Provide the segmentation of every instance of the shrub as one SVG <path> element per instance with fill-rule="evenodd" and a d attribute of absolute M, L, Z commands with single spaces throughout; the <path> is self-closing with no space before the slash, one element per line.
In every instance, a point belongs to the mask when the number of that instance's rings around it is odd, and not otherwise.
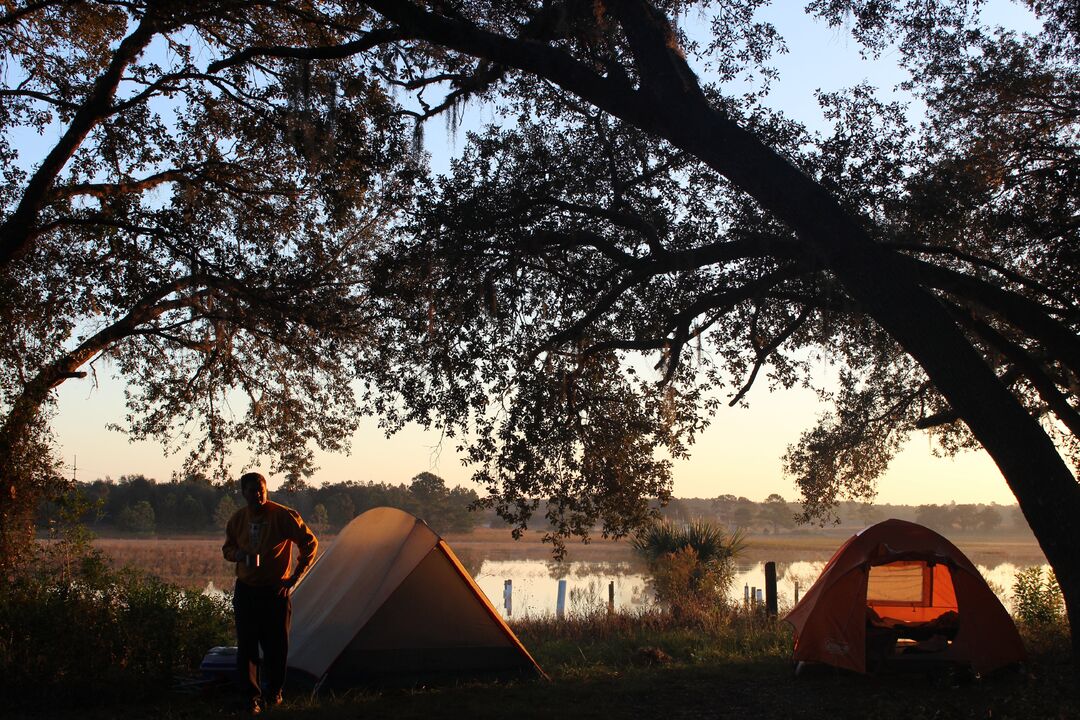
<path fill-rule="evenodd" d="M 668 521 L 659 522 L 638 533 L 631 541 L 633 549 L 648 562 L 657 599 L 679 614 L 710 608 L 723 603 L 735 573 L 735 561 L 745 546 L 741 530 L 728 534 L 720 527 L 704 520 L 696 520 L 685 524 L 675 524 Z"/>
<path fill-rule="evenodd" d="M 1051 569 L 1045 573 L 1039 565 L 1017 570 L 1013 586 L 1013 594 L 1015 602 L 1015 614 L 1022 624 L 1030 626 L 1045 626 L 1063 622 L 1065 617 L 1065 607 L 1063 597 L 1055 575 Z"/>
<path fill-rule="evenodd" d="M 103 556 L 92 548 L 86 532 L 75 528 L 60 538 L 41 542 L 32 560 L 8 576 L 0 595 L 0 696 L 38 708 L 105 702 L 140 694 L 155 693 L 172 685 L 176 673 L 195 668 L 208 648 L 227 643 L 231 637 L 231 613 L 225 602 L 172 586 L 151 575 L 133 569 L 111 570 Z"/>

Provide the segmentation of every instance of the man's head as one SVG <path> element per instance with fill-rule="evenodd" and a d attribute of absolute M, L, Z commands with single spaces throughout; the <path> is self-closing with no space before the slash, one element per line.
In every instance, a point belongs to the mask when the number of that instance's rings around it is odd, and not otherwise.
<path fill-rule="evenodd" d="M 241 492 L 249 508 L 258 508 L 265 504 L 268 496 L 265 477 L 261 474 L 256 472 L 250 472 L 241 476 L 240 480 Z"/>

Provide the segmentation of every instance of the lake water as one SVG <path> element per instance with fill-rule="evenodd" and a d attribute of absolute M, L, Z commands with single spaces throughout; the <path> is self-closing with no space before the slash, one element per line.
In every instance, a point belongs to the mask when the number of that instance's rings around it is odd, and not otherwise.
<path fill-rule="evenodd" d="M 512 604 L 510 617 L 547 615 L 555 612 L 560 578 L 567 581 L 566 607 L 567 613 L 581 613 L 600 606 L 606 607 L 610 583 L 614 583 L 614 601 L 618 609 L 642 609 L 654 604 L 653 592 L 644 568 L 635 562 L 578 562 L 558 563 L 542 560 L 483 560 L 478 567 L 469 568 L 478 584 L 504 618 L 509 616 L 504 606 L 504 582 L 512 580 Z M 801 597 L 817 578 L 826 563 L 822 560 L 777 563 L 777 587 L 779 604 L 782 610 L 794 604 L 796 582 Z M 1012 610 L 1011 588 L 1018 566 L 1007 562 L 990 567 L 977 565 L 980 572 L 1008 609 Z M 748 588 L 764 588 L 764 562 L 740 564 L 730 591 L 730 600 L 741 603 Z"/>

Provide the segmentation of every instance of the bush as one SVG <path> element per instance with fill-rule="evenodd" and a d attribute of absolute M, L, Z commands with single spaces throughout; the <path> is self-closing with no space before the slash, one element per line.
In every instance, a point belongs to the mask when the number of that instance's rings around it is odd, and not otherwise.
<path fill-rule="evenodd" d="M 33 560 L 7 577 L 0 598 L 0 695 L 11 701 L 38 708 L 102 703 L 158 692 L 172 685 L 176 674 L 196 668 L 208 648 L 231 641 L 231 613 L 225 602 L 173 586 L 136 569 L 111 570 L 102 555 L 91 548 L 85 534 L 74 533 L 62 539 L 42 542 Z"/>
<path fill-rule="evenodd" d="M 722 528 L 707 521 L 698 520 L 685 524 L 676 524 L 666 521 L 654 524 L 636 535 L 630 542 L 634 550 L 648 562 L 657 599 L 668 606 L 677 614 L 696 612 L 722 604 L 735 574 L 735 561 L 745 546 L 741 532 L 727 533 Z"/>
<path fill-rule="evenodd" d="M 1033 566 L 1017 571 L 1013 586 L 1016 619 L 1029 651 L 1033 654 L 1066 658 L 1070 655 L 1070 632 L 1062 593 L 1052 570 L 1044 573 L 1041 567 Z"/>
<path fill-rule="evenodd" d="M 1022 624 L 1033 627 L 1043 627 L 1065 621 L 1065 607 L 1062 593 L 1052 570 L 1045 573 L 1039 565 L 1017 570 L 1013 586 L 1016 616 Z"/>

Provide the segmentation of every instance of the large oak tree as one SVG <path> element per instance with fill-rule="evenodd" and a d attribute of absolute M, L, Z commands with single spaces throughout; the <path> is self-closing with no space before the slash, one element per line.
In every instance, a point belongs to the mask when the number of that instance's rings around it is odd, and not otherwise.
<path fill-rule="evenodd" d="M 547 514 L 562 533 L 580 532 L 599 516 L 613 533 L 641 513 L 640 493 L 665 489 L 668 475 L 652 448 L 682 452 L 708 406 L 709 367 L 746 365 L 750 381 L 774 357 L 781 382 L 797 378 L 799 358 L 776 353 L 785 343 L 826 348 L 849 366 L 835 395 L 837 410 L 787 455 L 813 513 L 827 509 L 840 494 L 867 494 L 905 433 L 916 427 L 938 427 L 948 447 L 977 441 L 993 456 L 1059 577 L 1074 628 L 1080 620 L 1080 571 L 1073 527 L 1080 503 L 1076 479 L 1062 454 L 1075 449 L 1078 354 L 1076 299 L 1076 13 L 1065 3 L 1034 4 L 1053 21 L 1070 23 L 1038 38 L 980 28 L 963 3 L 816 2 L 810 8 L 833 22 L 847 22 L 871 51 L 895 45 L 931 108 L 930 125 L 918 136 L 865 90 L 825 99 L 838 133 L 815 144 L 781 121 L 701 81 L 686 59 L 696 48 L 673 18 L 710 2 L 368 3 L 383 19 L 371 27 L 408 34 L 409 73 L 396 78 L 406 87 L 449 82 L 448 105 L 481 93 L 517 108 L 518 127 L 481 136 L 417 221 L 416 238 L 400 249 L 419 271 L 404 279 L 399 264 L 383 278 L 390 296 L 413 298 L 400 313 L 416 342 L 398 345 L 396 373 L 413 366 L 426 387 L 388 381 L 420 421 L 437 416 L 451 428 L 477 430 L 481 439 L 470 446 L 500 510 L 523 522 L 541 497 L 553 499 Z M 718 3 L 713 40 L 703 51 L 723 73 L 758 61 L 772 35 L 750 21 L 755 3 Z M 664 378 L 656 390 L 637 380 L 627 355 L 643 351 L 657 352 Z M 694 361 L 699 341 L 720 360 Z"/>
<path fill-rule="evenodd" d="M 389 116 L 456 114 L 473 97 L 506 109 L 502 125 L 474 137 L 454 173 L 422 192 L 408 225 L 397 228 L 361 281 L 381 289 L 375 344 L 357 347 L 357 365 L 371 386 L 366 399 L 391 427 L 412 418 L 467 435 L 468 451 L 500 512 L 522 525 L 542 500 L 558 536 L 586 533 L 597 518 L 607 532 L 620 533 L 646 516 L 645 496 L 667 494 L 671 475 L 657 448 L 681 455 L 717 402 L 714 391 L 731 383 L 734 402 L 765 368 L 776 382 L 794 383 L 804 376 L 807 349 L 826 349 L 844 365 L 834 411 L 787 458 L 813 514 L 845 494 L 867 494 L 906 431 L 937 427 L 948 447 L 981 443 L 999 466 L 1060 580 L 1074 629 L 1080 621 L 1080 562 L 1072 527 L 1080 507 L 1076 479 L 1061 454 L 1075 448 L 1077 378 L 1080 374 L 1076 305 L 1076 171 L 1077 17 L 1071 3 L 1030 3 L 1055 25 L 1038 38 L 980 29 L 964 2 L 817 0 L 808 7 L 829 22 L 846 24 L 871 53 L 894 45 L 930 108 L 930 124 L 919 134 L 865 89 L 824 99 L 837 131 L 821 139 L 696 75 L 688 59 L 704 62 L 721 82 L 746 71 L 762 79 L 777 35 L 753 19 L 758 2 L 525 2 L 371 0 L 342 4 L 224 3 L 205 6 L 217 58 L 200 71 L 164 72 L 162 85 L 133 73 L 134 81 L 166 96 L 188 74 L 217 88 L 232 67 L 269 67 L 303 58 L 320 72 L 338 71 L 381 99 L 388 86 L 404 94 Z M 95 162 L 80 176 L 77 151 L 93 129 L 111 127 L 108 109 L 138 106 L 115 100 L 118 79 L 147 42 L 142 22 L 169 23 L 183 14 L 157 2 L 128 15 L 126 28 L 101 35 L 99 61 L 67 106 L 68 141 L 7 199 L 2 260 L 13 295 L 15 273 L 48 261 L 52 195 L 66 171 L 77 186 L 113 171 L 113 153 L 86 152 Z M 261 115 L 246 98 L 279 84 L 252 79 L 232 108 L 236 122 Z M 50 93 L 20 85 L 6 94 L 31 118 Z M 19 27 L 66 4 L 42 3 L 9 12 L 2 27 Z M 715 14 L 707 39 L 687 36 L 677 19 L 699 12 Z M 148 162 L 122 153 L 110 183 L 125 187 Z M 266 257 L 261 273 L 306 256 L 302 249 Z M 644 353 L 658 357 L 659 383 L 633 359 Z M 146 113 L 124 127 L 132 133 L 154 124 Z M 237 254 L 259 256 L 256 242 Z M 217 236 L 225 246 L 236 225 Z"/>
<path fill-rule="evenodd" d="M 314 445 L 332 451 L 346 447 L 357 421 L 353 360 L 368 334 L 369 304 L 359 271 L 410 185 L 414 171 L 411 134 L 379 79 L 341 71 L 341 62 L 244 55 L 249 47 L 332 46 L 344 40 L 339 21 L 354 20 L 344 8 L 316 8 L 303 3 L 71 2 L 4 3 L 0 23 L 0 150 L 5 178 L 0 190 L 0 481 L 1 564 L 18 561 L 38 497 L 56 478 L 47 435 L 53 389 L 65 381 L 89 375 L 104 358 L 128 382 L 128 430 L 133 436 L 162 439 L 167 449 L 185 451 L 191 468 L 219 464 L 238 443 L 297 480 L 310 471 Z M 349 51 L 372 47 L 350 31 Z"/>

